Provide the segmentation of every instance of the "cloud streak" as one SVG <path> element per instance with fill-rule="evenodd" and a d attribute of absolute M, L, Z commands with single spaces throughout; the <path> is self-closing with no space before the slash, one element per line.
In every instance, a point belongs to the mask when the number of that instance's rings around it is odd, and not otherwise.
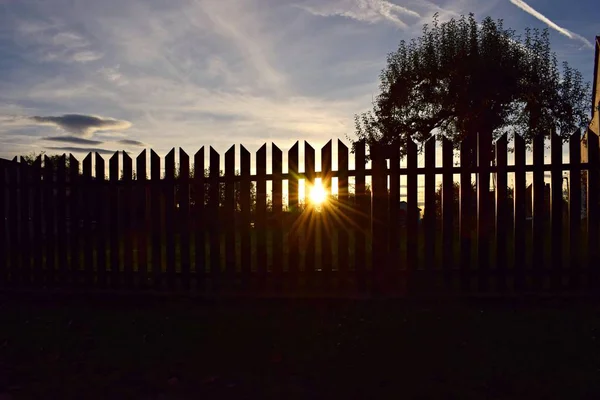
<path fill-rule="evenodd" d="M 142 142 L 137 140 L 127 139 L 122 139 L 123 140 L 119 140 L 117 143 L 125 145 L 137 146 L 141 147 L 146 146 L 146 144 Z"/>
<path fill-rule="evenodd" d="M 509 0 L 512 4 L 541 21 L 553 29 L 565 36 L 573 40 L 577 40 L 582 42 L 586 47 L 590 48 L 594 47 L 591 42 L 582 36 L 575 33 L 569 30 L 558 25 L 526 3 L 521 0 Z"/>
<path fill-rule="evenodd" d="M 33 116 L 28 118 L 33 124 L 54 126 L 64 131 L 83 138 L 90 138 L 96 132 L 101 131 L 124 130 L 130 128 L 132 124 L 128 121 L 120 120 L 92 115 L 78 114 L 66 114 L 61 116 Z"/>
<path fill-rule="evenodd" d="M 50 147 L 45 147 L 46 149 L 57 150 L 66 152 L 77 153 L 85 153 L 96 152 L 100 154 L 113 154 L 117 151 L 100 148 L 88 147 L 74 147 L 70 146 L 60 147 L 48 146 Z"/>
<path fill-rule="evenodd" d="M 103 143 L 102 141 L 87 139 L 75 136 L 56 136 L 54 137 L 44 137 L 43 140 L 50 141 L 68 143 L 83 145 L 98 145 Z"/>
<path fill-rule="evenodd" d="M 403 29 L 408 27 L 407 23 L 400 18 L 404 17 L 421 18 L 420 14 L 413 10 L 393 3 L 385 0 L 342 0 L 335 2 L 326 4 L 318 3 L 318 5 L 299 5 L 298 7 L 314 15 L 327 17 L 328 16 L 341 16 L 363 22 L 374 23 L 385 21 L 393 24 Z"/>

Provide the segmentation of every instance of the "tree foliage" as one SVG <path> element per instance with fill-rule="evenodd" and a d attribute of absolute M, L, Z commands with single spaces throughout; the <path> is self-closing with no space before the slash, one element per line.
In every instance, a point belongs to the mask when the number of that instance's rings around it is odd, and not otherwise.
<path fill-rule="evenodd" d="M 514 31 L 504 28 L 502 20 L 495 21 L 488 16 L 479 24 L 471 14 L 440 23 L 436 14 L 431 24 L 424 25 L 421 36 L 408 42 L 402 41 L 396 51 L 388 55 L 387 65 L 380 74 L 380 92 L 374 101 L 372 110 L 355 116 L 356 140 L 353 147 L 363 139 L 368 145 L 379 144 L 388 149 L 398 149 L 405 156 L 407 140 L 424 141 L 438 131 L 458 144 L 468 133 L 521 134 L 529 144 L 534 136 L 555 130 L 560 136 L 567 137 L 589 123 L 590 85 L 584 82 L 580 73 L 564 62 L 561 74 L 556 55 L 551 50 L 548 30 L 526 29 L 523 37 L 516 35 Z"/>

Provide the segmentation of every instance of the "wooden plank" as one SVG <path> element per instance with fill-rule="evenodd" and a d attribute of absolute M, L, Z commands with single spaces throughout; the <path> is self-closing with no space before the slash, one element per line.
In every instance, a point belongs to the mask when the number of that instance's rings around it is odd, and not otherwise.
<path fill-rule="evenodd" d="M 175 150 L 173 147 L 165 157 L 165 178 L 162 187 L 162 194 L 164 199 L 165 215 L 166 268 L 165 272 L 167 285 L 170 291 L 175 289 L 175 280 L 177 267 L 175 249 L 175 161 Z"/>
<path fill-rule="evenodd" d="M 194 211 L 193 210 L 194 248 L 194 269 L 196 277 L 198 290 L 204 290 L 206 270 L 206 239 L 205 210 L 206 190 L 205 183 L 205 150 L 202 146 L 194 156 L 194 174 L 192 199 Z"/>
<path fill-rule="evenodd" d="M 417 161 L 418 153 L 417 145 L 413 140 L 409 139 L 407 145 L 407 237 L 407 283 L 409 291 L 416 289 L 414 285 L 414 276 L 419 267 L 418 258 L 419 244 L 418 235 L 419 231 L 418 210 L 418 188 Z"/>
<path fill-rule="evenodd" d="M 400 231 L 400 156 L 399 149 L 392 149 L 390 156 L 390 175 L 389 198 L 389 222 L 388 227 L 389 231 L 388 240 L 388 246 L 389 258 L 388 263 L 389 271 L 395 278 L 398 274 L 400 265 L 400 245 L 399 241 Z"/>
<path fill-rule="evenodd" d="M 348 148 L 342 141 L 338 139 L 338 209 L 336 212 L 336 219 L 338 222 L 338 239 L 337 243 L 338 267 L 342 288 L 346 286 L 348 282 L 349 262 L 349 239 L 348 230 L 351 226 L 348 222 L 348 218 L 352 216 L 349 203 L 348 188 L 348 158 L 349 152 Z"/>
<path fill-rule="evenodd" d="M 366 175 L 365 171 L 366 159 L 366 143 L 363 141 L 358 141 L 355 145 L 355 204 L 354 202 L 355 210 L 354 214 L 355 220 L 355 228 L 354 235 L 355 241 L 354 245 L 355 249 L 355 263 L 354 267 L 356 275 L 357 287 L 360 291 L 366 290 L 366 267 L 367 262 L 366 257 L 367 239 L 366 235 L 367 225 L 367 212 L 369 199 L 366 196 Z"/>
<path fill-rule="evenodd" d="M 303 223 L 305 232 L 305 259 L 304 272 L 307 280 L 308 286 L 312 286 L 316 283 L 315 276 L 318 267 L 316 258 L 317 248 L 315 220 L 315 212 L 313 207 L 308 200 L 310 189 L 315 184 L 315 149 L 307 142 L 304 143 L 304 169 L 306 177 L 305 184 L 305 200 L 308 207 L 303 211 L 307 217 Z"/>
<path fill-rule="evenodd" d="M 543 275 L 545 262 L 544 245 L 544 239 L 546 227 L 547 212 L 545 198 L 545 191 L 544 172 L 543 168 L 544 162 L 544 136 L 539 134 L 533 138 L 533 163 L 534 167 L 533 176 L 533 219 L 532 223 L 533 229 L 532 260 L 533 258 L 532 269 L 532 280 L 533 290 L 537 291 L 541 289 Z"/>
<path fill-rule="evenodd" d="M 332 216 L 330 209 L 330 205 L 326 201 L 321 208 L 321 212 L 316 215 L 318 223 L 318 227 L 321 246 L 321 271 L 325 274 L 324 281 L 327 288 L 331 282 L 331 273 L 333 268 L 332 239 L 333 232 L 330 225 L 330 220 Z M 331 192 L 332 151 L 332 142 L 330 139 L 321 150 L 321 184 L 328 196 Z"/>
<path fill-rule="evenodd" d="M 9 247 L 7 242 L 8 238 L 7 232 L 8 228 L 8 219 L 9 215 L 6 208 L 7 206 L 7 197 L 9 190 L 7 179 L 7 171 L 8 163 L 3 160 L 0 160 L 0 288 L 5 286 L 8 281 L 8 271 L 9 273 L 8 265 L 9 261 L 8 256 L 8 249 Z"/>
<path fill-rule="evenodd" d="M 58 158 L 56 165 L 57 176 L 56 189 L 57 243 L 57 254 L 59 277 L 59 282 L 61 286 L 71 285 L 73 281 L 72 279 L 73 275 L 68 265 L 70 256 L 68 252 L 67 221 L 67 202 L 66 193 L 67 189 L 66 172 L 66 155 L 63 155 Z"/>
<path fill-rule="evenodd" d="M 95 157 L 96 196 L 97 196 L 95 217 L 96 223 L 96 232 L 95 236 L 96 246 L 96 264 L 99 286 L 104 287 L 107 283 L 107 240 L 109 229 L 107 214 L 107 205 L 109 205 L 105 181 L 105 162 L 101 155 L 96 152 Z"/>
<path fill-rule="evenodd" d="M 151 195 L 150 204 L 151 210 L 149 214 L 152 223 L 151 228 L 151 243 L 152 265 L 149 275 L 149 280 L 154 286 L 159 285 L 162 272 L 162 235 L 163 223 L 162 225 L 163 210 L 161 198 L 161 161 L 159 155 L 150 149 L 150 167 L 151 189 Z"/>
<path fill-rule="evenodd" d="M 92 178 L 92 153 L 90 153 L 83 159 L 83 174 L 82 179 L 84 183 L 82 194 L 82 206 L 85 211 L 84 214 L 83 229 L 84 233 L 83 238 L 84 268 L 84 281 L 86 286 L 91 286 L 95 285 L 94 251 L 93 231 L 93 222 L 94 215 L 96 196 L 95 196 Z"/>
<path fill-rule="evenodd" d="M 132 179 L 133 175 L 132 158 L 124 151 L 122 151 L 123 165 L 122 185 L 121 194 L 121 204 L 123 225 L 123 229 L 121 233 L 124 237 L 123 244 L 123 283 L 126 288 L 133 288 L 133 260 L 135 251 L 134 244 L 134 237 L 133 233 L 135 228 L 134 221 L 134 217 L 137 207 L 142 207 L 134 202 L 134 187 Z"/>
<path fill-rule="evenodd" d="M 209 158 L 210 162 L 209 189 L 208 216 L 209 222 L 210 262 L 210 272 L 217 288 L 220 281 L 221 270 L 220 231 L 219 217 L 220 199 L 220 186 L 219 182 L 220 170 L 220 156 L 211 146 Z"/>
<path fill-rule="evenodd" d="M 273 248 L 272 257 L 273 273 L 275 282 L 277 288 L 281 288 L 283 275 L 283 226 L 282 221 L 283 215 L 282 211 L 283 201 L 282 178 L 282 151 L 274 144 L 272 144 L 272 172 L 273 176 L 272 185 L 272 201 L 273 213 L 272 236 L 272 244 Z"/>
<path fill-rule="evenodd" d="M 476 138 L 473 134 L 463 139 L 460 146 L 460 164 L 463 172 L 460 175 L 460 252 L 460 266 L 461 290 L 466 291 L 470 291 L 470 277 L 472 250 L 472 237 L 473 221 L 472 221 L 474 209 L 471 177 L 471 173 L 475 160 L 474 145 Z"/>
<path fill-rule="evenodd" d="M 436 227 L 435 198 L 435 169 L 436 137 L 431 137 L 425 143 L 425 156 L 425 186 L 424 190 L 425 202 L 424 206 L 425 210 L 424 221 L 424 268 L 429 271 L 435 270 L 436 240 Z M 430 281 L 433 277 L 431 271 L 427 276 Z"/>
<path fill-rule="evenodd" d="M 442 163 L 444 170 L 442 178 L 442 229 L 443 263 L 445 285 L 449 287 L 451 283 L 452 273 L 455 267 L 454 247 L 455 235 L 455 217 L 454 212 L 456 205 L 454 199 L 454 182 L 452 170 L 454 159 L 454 154 L 453 143 L 443 135 L 442 140 Z"/>
<path fill-rule="evenodd" d="M 597 134 L 588 129 L 587 141 L 588 163 L 587 211 L 588 231 L 588 264 L 590 284 L 590 289 L 595 290 L 600 286 L 598 281 L 600 264 L 599 236 L 600 224 L 600 203 L 599 199 L 600 191 L 600 150 L 599 139 Z"/>
<path fill-rule="evenodd" d="M 257 254 L 257 264 L 256 271 L 258 275 L 261 287 L 265 280 L 267 271 L 267 259 L 266 236 L 266 170 L 267 166 L 266 161 L 266 143 L 256 153 L 256 173 L 257 184 L 256 182 L 257 198 L 255 224 L 254 228 L 256 232 Z"/>
<path fill-rule="evenodd" d="M 495 190 L 496 200 L 496 267 L 498 275 L 497 280 L 497 286 L 499 291 L 503 292 L 507 289 L 506 275 L 508 260 L 507 254 L 508 234 L 509 209 L 508 198 L 508 184 L 507 173 L 508 145 L 507 134 L 503 134 L 496 142 L 495 146 L 496 166 L 498 169 L 496 173 L 496 186 Z"/>
<path fill-rule="evenodd" d="M 251 184 L 251 157 L 250 153 L 244 146 L 240 146 L 240 168 L 241 172 L 240 193 L 240 201 L 241 223 L 240 229 L 241 241 L 241 263 L 242 285 L 246 288 L 250 281 L 252 263 L 251 230 Z"/>
<path fill-rule="evenodd" d="M 191 286 L 191 266 L 190 224 L 190 170 L 189 157 L 185 151 L 180 148 L 179 152 L 180 166 L 180 173 L 178 185 L 178 197 L 177 201 L 179 205 L 177 222 L 180 240 L 180 251 L 181 279 L 184 290 L 190 290 Z"/>
<path fill-rule="evenodd" d="M 223 224 L 225 228 L 225 277 L 228 286 L 234 283 L 236 266 L 235 235 L 235 210 L 236 206 L 235 199 L 235 147 L 233 144 L 225 154 L 225 199 L 223 214 Z"/>
<path fill-rule="evenodd" d="M 582 196 L 581 152 L 581 135 L 579 131 L 569 138 L 569 161 L 573 168 L 570 172 L 569 177 L 569 258 L 569 271 L 570 269 L 569 287 L 572 291 L 580 288 L 580 283 L 581 254 L 584 249 L 581 244 L 582 240 L 581 236 Z"/>
<path fill-rule="evenodd" d="M 19 285 L 20 255 L 20 244 L 18 240 L 19 234 L 19 225 L 21 224 L 19 212 L 19 191 L 21 187 L 19 176 L 19 165 L 16 158 L 8 166 L 8 176 L 10 187 L 8 198 L 8 206 L 7 213 L 9 229 L 8 234 L 9 241 L 8 245 L 9 273 L 9 278 L 10 286 L 15 287 Z"/>
<path fill-rule="evenodd" d="M 135 221 L 136 222 L 135 237 L 137 252 L 137 267 L 139 275 L 141 289 L 146 287 L 148 281 L 149 261 L 148 253 L 149 241 L 148 232 L 151 232 L 152 227 L 149 220 L 150 213 L 148 211 L 149 203 L 147 199 L 148 186 L 147 181 L 147 153 L 145 149 L 136 157 L 136 197 L 137 209 Z"/>
<path fill-rule="evenodd" d="M 492 132 L 485 130 L 477 134 L 477 147 L 476 152 L 479 171 L 477 174 L 477 248 L 478 260 L 477 264 L 478 274 L 478 289 L 480 293 L 485 293 L 489 290 L 490 278 L 490 245 L 493 227 L 492 204 L 490 194 L 490 168 L 492 152 Z"/>
<path fill-rule="evenodd" d="M 34 286 L 43 286 L 44 282 L 43 259 L 43 211 L 43 197 L 44 193 L 42 177 L 42 158 L 40 154 L 35 160 L 32 167 L 32 181 L 33 185 L 32 190 L 32 221 L 33 265 L 32 278 Z M 73 165 L 73 158 L 71 158 L 71 165 Z"/>
<path fill-rule="evenodd" d="M 526 177 L 525 173 L 526 153 L 526 146 L 523 138 L 520 134 L 515 134 L 514 139 L 514 155 L 515 169 L 514 180 L 515 184 L 514 189 L 514 220 L 513 227 L 514 255 L 515 289 L 522 292 L 525 288 L 526 239 L 525 241 L 526 221 Z"/>
<path fill-rule="evenodd" d="M 51 159 L 45 155 L 44 164 L 44 190 L 45 237 L 44 240 L 46 248 L 46 285 L 50 287 L 56 285 L 56 252 L 57 242 L 55 209 L 56 211 L 56 198 L 53 193 L 55 176 L 54 175 L 55 166 Z"/>
<path fill-rule="evenodd" d="M 124 223 L 124 218 L 127 212 L 120 212 L 119 191 L 119 154 L 117 150 L 109 160 L 109 183 L 108 187 L 109 197 L 109 212 L 110 224 L 109 231 L 110 253 L 109 263 L 110 269 L 110 284 L 112 288 L 117 288 L 121 285 L 120 278 L 120 236 L 124 234 L 126 226 Z"/>
<path fill-rule="evenodd" d="M 18 275 L 19 283 L 26 286 L 30 285 L 31 275 L 31 252 L 30 217 L 30 202 L 31 174 L 31 167 L 24 162 L 23 157 L 21 157 L 21 161 L 18 165 L 20 170 L 20 196 L 19 203 L 21 224 L 19 231 L 19 247 L 21 255 L 21 262 Z"/>
<path fill-rule="evenodd" d="M 550 283 L 553 290 L 557 290 L 561 289 L 563 246 L 563 179 L 562 140 L 555 132 L 551 137 L 551 238 L 551 253 L 552 259 L 550 266 L 552 270 Z"/>
<path fill-rule="evenodd" d="M 369 146 L 372 165 L 372 176 L 371 195 L 372 203 L 371 212 L 372 264 L 371 274 L 373 278 L 373 291 L 377 294 L 383 294 L 385 290 L 385 282 L 387 278 L 388 244 L 388 234 L 389 224 L 387 182 L 386 162 L 384 153 L 378 145 Z"/>
<path fill-rule="evenodd" d="M 292 226 L 288 234 L 288 272 L 290 276 L 291 285 L 294 286 L 298 284 L 299 273 L 300 269 L 300 244 L 299 240 L 300 236 L 300 212 L 298 208 L 299 204 L 298 200 L 299 196 L 298 192 L 299 154 L 299 143 L 297 140 L 294 145 L 288 150 L 288 174 L 290 178 L 288 180 L 289 214 L 292 221 Z"/>

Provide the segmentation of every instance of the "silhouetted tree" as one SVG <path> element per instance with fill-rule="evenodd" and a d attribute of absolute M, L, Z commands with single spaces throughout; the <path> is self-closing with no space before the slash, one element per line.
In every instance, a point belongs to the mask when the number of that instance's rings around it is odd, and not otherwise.
<path fill-rule="evenodd" d="M 380 74 L 380 92 L 374 102 L 372 111 L 355 116 L 357 142 L 364 139 L 368 144 L 380 144 L 386 149 L 398 148 L 403 156 L 409 139 L 424 141 L 437 131 L 449 137 L 457 145 L 466 134 L 486 132 L 498 135 L 506 132 L 522 134 L 529 144 L 534 135 L 550 133 L 553 129 L 565 138 L 588 124 L 589 104 L 591 93 L 589 84 L 584 83 L 581 74 L 564 63 L 561 74 L 555 53 L 551 51 L 548 31 L 526 30 L 523 38 L 503 26 L 502 20 L 495 21 L 488 17 L 479 24 L 472 14 L 440 24 L 436 14 L 431 25 L 424 25 L 421 36 L 409 42 L 401 41 L 398 50 L 388 55 L 387 65 Z"/>

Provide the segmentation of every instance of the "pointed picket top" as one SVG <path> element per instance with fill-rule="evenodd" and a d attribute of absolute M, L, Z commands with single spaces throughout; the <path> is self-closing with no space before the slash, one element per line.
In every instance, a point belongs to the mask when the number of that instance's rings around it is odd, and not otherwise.
<path fill-rule="evenodd" d="M 308 182 L 312 184 L 314 180 L 315 170 L 315 149 L 305 140 L 304 147 L 304 171 L 307 177 Z"/>
<path fill-rule="evenodd" d="M 146 180 L 147 178 L 147 169 L 146 165 L 147 153 L 145 148 L 136 158 L 136 179 L 139 180 Z"/>
<path fill-rule="evenodd" d="M 274 174 L 278 173 L 279 175 L 282 171 L 282 165 L 283 153 L 281 149 L 273 143 L 272 142 L 272 146 L 273 174 Z"/>
<path fill-rule="evenodd" d="M 92 154 L 91 152 L 84 158 L 83 163 L 83 174 L 86 178 L 90 179 L 92 176 Z"/>
<path fill-rule="evenodd" d="M 189 179 L 190 175 L 190 171 L 189 158 L 188 154 L 181 148 L 179 149 L 180 169 L 180 179 L 184 180 L 184 181 Z"/>
<path fill-rule="evenodd" d="M 132 158 L 124 151 L 122 151 L 123 160 L 122 158 L 123 165 L 122 166 L 123 170 L 123 174 L 122 179 L 125 181 L 131 181 L 133 177 L 133 173 Z"/>
<path fill-rule="evenodd" d="M 210 175 L 211 177 L 218 176 L 219 176 L 220 172 L 220 156 L 218 152 L 211 146 L 210 145 L 209 152 L 209 161 Z"/>
<path fill-rule="evenodd" d="M 36 168 L 41 168 L 42 166 L 42 156 L 40 155 L 38 155 L 34 161 L 33 166 Z M 74 158 L 71 154 L 71 163 Z"/>
<path fill-rule="evenodd" d="M 265 143 L 257 150 L 256 155 L 256 167 L 257 175 L 266 175 L 267 165 L 266 166 L 267 152 L 267 144 Z"/>
<path fill-rule="evenodd" d="M 194 178 L 197 179 L 203 179 L 204 177 L 205 153 L 205 149 L 203 145 L 194 155 Z"/>
<path fill-rule="evenodd" d="M 175 178 L 175 148 L 172 148 L 169 152 L 165 157 L 165 179 L 170 180 L 176 179 Z"/>
<path fill-rule="evenodd" d="M 117 150 L 111 157 L 109 160 L 109 180 L 112 181 L 118 181 L 119 179 L 119 161 L 118 159 L 119 153 Z"/>
<path fill-rule="evenodd" d="M 150 153 L 150 162 L 151 178 L 154 182 L 160 180 L 161 174 L 160 158 L 157 153 L 153 150 L 151 148 Z"/>
<path fill-rule="evenodd" d="M 250 158 L 251 156 L 249 151 L 242 145 L 240 145 L 240 167 L 241 175 L 244 176 L 249 176 L 250 174 Z"/>
<path fill-rule="evenodd" d="M 18 163 L 19 162 L 18 157 L 19 156 L 14 156 L 14 158 L 12 160 L 13 162 Z"/>
<path fill-rule="evenodd" d="M 96 179 L 99 180 L 105 180 L 105 161 L 101 155 L 97 152 L 95 154 L 95 169 Z"/>
<path fill-rule="evenodd" d="M 226 151 L 225 156 L 225 174 L 227 175 L 231 175 L 233 176 L 235 172 L 235 145 L 233 145 Z"/>
<path fill-rule="evenodd" d="M 299 141 L 296 141 L 292 147 L 288 150 L 288 173 L 293 175 L 296 178 L 299 171 Z"/>

